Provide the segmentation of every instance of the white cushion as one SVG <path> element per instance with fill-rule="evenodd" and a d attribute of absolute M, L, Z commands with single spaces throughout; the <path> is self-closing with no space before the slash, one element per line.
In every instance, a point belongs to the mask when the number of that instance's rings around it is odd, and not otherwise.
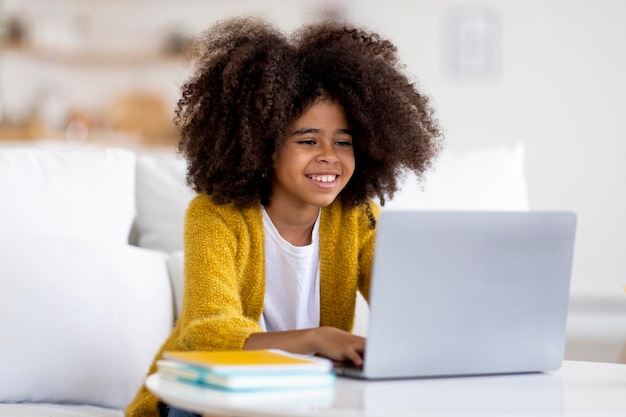
<path fill-rule="evenodd" d="M 385 209 L 471 210 L 527 210 L 529 206 L 527 185 L 524 170 L 524 160 L 525 154 L 523 145 L 517 144 L 513 146 L 488 147 L 459 151 L 443 150 L 441 154 L 434 162 L 433 167 L 425 176 L 425 182 L 419 184 L 414 176 L 410 176 L 402 183 L 401 190 L 385 205 Z"/>
<path fill-rule="evenodd" d="M 369 306 L 368 306 L 367 302 L 360 292 L 357 292 L 356 298 L 355 313 L 353 327 L 351 331 L 352 333 L 360 336 L 367 337 L 368 328 L 370 316 Z"/>
<path fill-rule="evenodd" d="M 155 156 L 143 155 L 138 157 L 137 164 L 137 188 L 136 192 L 137 204 L 137 218 L 136 222 L 138 245 L 142 247 L 161 250 L 167 252 L 172 252 L 183 249 L 183 228 L 185 211 L 189 202 L 195 193 L 185 183 L 186 165 L 184 160 L 171 156 Z"/>
<path fill-rule="evenodd" d="M 0 149 L 0 231 L 7 233 L 26 233 L 84 239 L 93 239 L 126 244 L 135 213 L 134 182 L 135 155 L 131 151 L 119 149 L 95 150 L 71 150 L 26 148 L 22 149 Z"/>
<path fill-rule="evenodd" d="M 171 253 L 168 260 L 168 269 L 172 286 L 174 297 L 175 317 L 178 318 L 182 308 L 182 303 L 184 288 L 184 251 L 176 251 Z"/>
<path fill-rule="evenodd" d="M 173 322 L 172 296 L 165 255 L 159 252 L 129 246 L 45 236 L 0 234 L 0 370 L 0 402 L 41 402 L 86 404 L 117 408 L 125 407 L 140 387 L 155 354 L 171 330 Z"/>

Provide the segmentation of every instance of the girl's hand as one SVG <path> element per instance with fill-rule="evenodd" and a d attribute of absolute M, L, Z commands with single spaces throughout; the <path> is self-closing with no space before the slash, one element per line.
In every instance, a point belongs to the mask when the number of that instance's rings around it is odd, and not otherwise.
<path fill-rule="evenodd" d="M 365 338 L 350 333 L 333 327 L 326 326 L 317 328 L 299 330 L 257 333 L 250 335 L 242 348 L 246 350 L 259 349 L 280 349 L 294 353 L 315 354 L 336 361 L 350 361 L 358 366 L 362 365 L 365 346 Z"/>
<path fill-rule="evenodd" d="M 356 366 L 361 366 L 363 362 L 363 358 L 365 347 L 365 338 L 353 334 L 333 327 L 326 326 L 315 329 L 311 332 L 312 344 L 316 354 L 330 359 L 336 361 L 352 361 Z"/>

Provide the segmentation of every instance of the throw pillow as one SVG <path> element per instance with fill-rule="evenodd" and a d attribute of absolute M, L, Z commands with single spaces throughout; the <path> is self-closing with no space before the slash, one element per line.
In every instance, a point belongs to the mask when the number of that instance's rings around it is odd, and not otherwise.
<path fill-rule="evenodd" d="M 184 160 L 171 156 L 156 156 L 142 155 L 138 157 L 136 174 L 137 182 L 136 192 L 137 204 L 137 212 L 136 229 L 138 246 L 170 252 L 183 250 L 183 230 L 185 210 L 194 193 L 186 184 L 185 178 L 186 166 Z"/>
<path fill-rule="evenodd" d="M 126 244 L 135 213 L 135 156 L 131 151 L 119 149 L 63 149 L 9 148 L 0 150 L 0 230 L 5 233 L 23 233 L 105 241 Z"/>
<path fill-rule="evenodd" d="M 384 207 L 390 209 L 472 210 L 529 210 L 527 185 L 524 170 L 524 148 L 521 143 L 514 146 L 501 146 L 458 151 L 444 149 L 441 154 L 434 162 L 432 169 L 425 174 L 425 181 L 419 184 L 414 175 L 409 175 L 401 185 L 401 189 Z"/>
<path fill-rule="evenodd" d="M 172 329 L 173 320 L 172 295 L 167 269 L 167 257 L 162 253 L 139 248 L 98 242 L 46 236 L 0 234 L 0 370 L 0 402 L 37 402 L 86 404 L 123 409 L 128 404 L 141 385 L 154 356 Z"/>

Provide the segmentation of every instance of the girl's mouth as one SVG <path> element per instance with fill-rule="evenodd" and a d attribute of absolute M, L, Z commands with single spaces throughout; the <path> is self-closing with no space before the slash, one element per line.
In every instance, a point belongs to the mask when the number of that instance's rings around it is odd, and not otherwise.
<path fill-rule="evenodd" d="M 336 180 L 338 176 L 336 175 L 310 175 L 307 177 L 313 180 L 313 181 L 325 183 L 330 183 Z"/>

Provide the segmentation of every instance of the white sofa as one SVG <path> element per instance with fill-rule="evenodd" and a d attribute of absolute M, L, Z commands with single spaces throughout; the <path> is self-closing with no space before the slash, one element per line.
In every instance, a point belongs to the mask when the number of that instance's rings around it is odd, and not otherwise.
<path fill-rule="evenodd" d="M 119 416 L 142 382 L 153 356 L 172 328 L 182 281 L 182 222 L 184 211 L 192 193 L 184 184 L 184 163 L 172 155 L 140 155 L 129 150 L 88 148 L 68 149 L 47 144 L 36 148 L 0 148 L 0 302 L 0 416 Z"/>
<path fill-rule="evenodd" d="M 156 154 L 121 149 L 69 148 L 44 144 L 27 147 L 0 147 L 0 408 L 0 416 L 24 417 L 57 416 L 120 416 L 142 382 L 153 356 L 171 329 L 180 306 L 182 283 L 182 232 L 184 211 L 192 194 L 184 182 L 184 163 L 171 152 Z M 422 191 L 409 181 L 397 198 L 387 204 L 388 209 L 407 208 L 451 208 L 522 210 L 529 208 L 523 171 L 524 151 L 520 146 L 458 152 L 443 152 Z M 363 333 L 367 320 L 367 308 L 359 308 L 354 332 Z"/>

